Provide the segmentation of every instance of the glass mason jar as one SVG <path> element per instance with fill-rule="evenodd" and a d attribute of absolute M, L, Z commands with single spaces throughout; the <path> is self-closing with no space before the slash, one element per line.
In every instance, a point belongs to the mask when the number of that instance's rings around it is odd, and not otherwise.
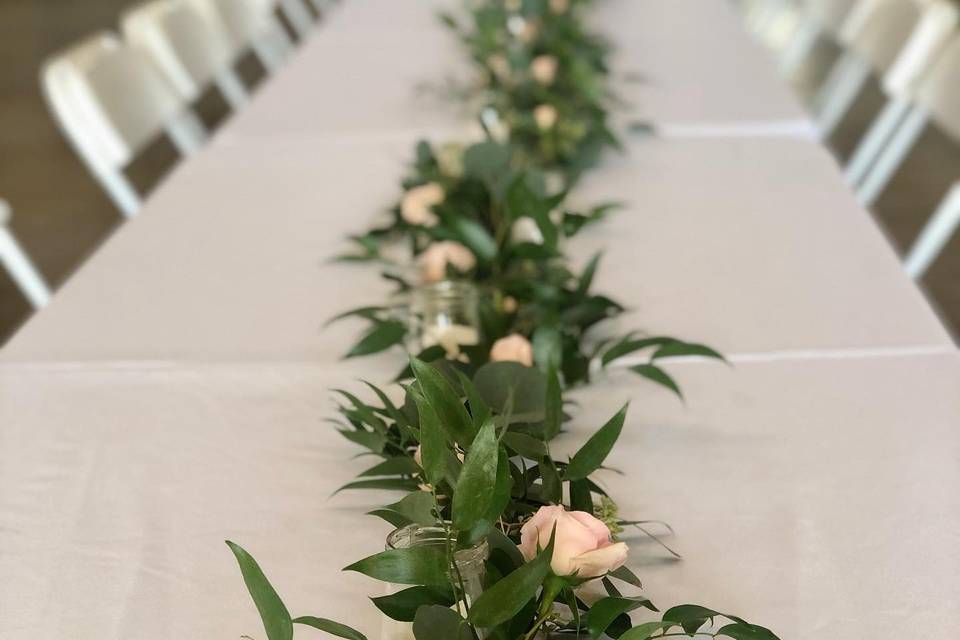
<path fill-rule="evenodd" d="M 448 358 L 457 359 L 461 357 L 461 347 L 477 345 L 480 341 L 480 328 L 478 292 L 473 283 L 448 280 L 415 288 L 410 292 L 407 323 L 408 349 L 415 354 L 433 346 L 442 346 Z"/>
<path fill-rule="evenodd" d="M 454 560 L 458 575 L 452 576 L 452 583 L 456 585 L 454 590 L 458 602 L 452 607 L 465 617 L 466 611 L 463 602 L 472 603 L 483 591 L 483 582 L 485 574 L 485 563 L 489 554 L 488 544 L 485 540 L 475 546 L 455 551 Z M 448 542 L 448 533 L 442 526 L 428 526 L 412 524 L 395 530 L 388 535 L 386 542 L 386 550 L 404 549 L 427 546 L 440 548 L 446 550 Z M 381 636 L 381 640 L 414 640 L 412 623 L 398 621 L 384 617 Z M 388 585 L 388 595 L 410 587 L 409 585 Z"/>

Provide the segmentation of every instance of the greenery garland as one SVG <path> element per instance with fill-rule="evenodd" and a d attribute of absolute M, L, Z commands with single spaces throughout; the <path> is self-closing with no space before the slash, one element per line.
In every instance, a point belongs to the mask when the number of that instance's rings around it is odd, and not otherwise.
<path fill-rule="evenodd" d="M 620 358 L 643 356 L 630 370 L 679 394 L 679 386 L 657 363 L 662 357 L 723 357 L 710 347 L 669 337 L 628 335 L 592 337 L 593 327 L 625 311 L 617 301 L 591 291 L 599 255 L 577 274 L 563 255 L 563 243 L 613 208 L 605 203 L 583 213 L 564 208 L 567 191 L 607 146 L 620 146 L 608 128 L 607 45 L 583 26 L 587 0 L 473 0 L 465 20 L 443 14 L 481 70 L 481 121 L 489 139 L 468 146 L 419 144 L 403 200 L 393 208 L 390 223 L 353 239 L 356 249 L 340 259 L 380 264 L 402 294 L 432 282 L 468 281 L 478 289 L 480 335 L 464 344 L 437 343 L 421 351 L 399 375 L 404 397 L 397 403 L 380 387 L 367 383 L 380 402 L 373 405 L 342 389 L 340 433 L 381 459 L 342 489 L 393 489 L 407 492 L 403 498 L 372 513 L 395 526 L 436 530 L 440 544 L 398 547 L 361 559 L 345 568 L 405 589 L 372 601 L 387 618 L 408 624 L 415 640 L 529 640 L 554 634 L 642 640 L 665 637 L 723 637 L 738 640 L 777 640 L 770 630 L 695 604 L 670 608 L 658 619 L 634 625 L 629 613 L 640 608 L 659 611 L 643 594 L 625 595 L 621 589 L 642 589 L 639 579 L 625 567 L 626 545 L 615 538 L 625 525 L 642 527 L 649 522 L 620 519 L 616 504 L 590 476 L 603 467 L 624 426 L 626 406 L 601 427 L 565 462 L 552 457 L 549 446 L 568 421 L 563 392 Z M 254 559 L 240 547 L 229 541 L 270 640 L 291 640 L 295 623 L 353 640 L 367 640 L 352 627 L 316 616 L 292 617 Z M 390 304 L 351 310 L 334 318 L 362 317 L 371 325 L 347 357 L 367 355 L 410 342 L 410 326 Z M 483 549 L 479 582 L 472 586 L 464 553 Z M 397 244 L 407 246 L 414 263 L 387 257 Z"/>

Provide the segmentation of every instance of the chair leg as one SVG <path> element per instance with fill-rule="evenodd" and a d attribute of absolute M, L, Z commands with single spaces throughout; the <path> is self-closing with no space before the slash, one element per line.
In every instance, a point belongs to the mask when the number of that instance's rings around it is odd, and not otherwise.
<path fill-rule="evenodd" d="M 166 130 L 173 144 L 182 155 L 189 156 L 196 152 L 207 139 L 207 134 L 202 123 L 192 111 L 184 111 L 168 124 Z"/>
<path fill-rule="evenodd" d="M 866 62 L 851 52 L 842 57 L 831 71 L 827 82 L 816 97 L 817 109 L 816 121 L 822 139 L 827 139 L 833 133 L 844 117 L 861 91 L 869 76 L 870 68 Z"/>
<path fill-rule="evenodd" d="M 801 21 L 780 57 L 779 66 L 782 74 L 789 77 L 795 73 L 804 64 L 816 47 L 822 32 L 822 28 L 816 20 L 808 16 Z"/>
<path fill-rule="evenodd" d="M 92 171 L 101 183 L 108 195 L 124 216 L 129 218 L 137 215 L 142 204 L 139 196 L 128 180 L 120 171 L 111 169 L 100 169 L 96 167 L 91 167 Z"/>
<path fill-rule="evenodd" d="M 886 187 L 889 181 L 900 166 L 922 133 L 926 125 L 928 116 L 921 108 L 915 106 L 905 118 L 902 125 L 893 135 L 885 150 L 880 154 L 870 171 L 866 174 L 857 191 L 857 197 L 860 203 L 865 206 L 871 206 Z"/>
<path fill-rule="evenodd" d="M 0 228 L 0 258 L 15 281 L 32 305 L 36 308 L 41 308 L 49 302 L 50 292 L 45 282 L 6 226 Z"/>
<path fill-rule="evenodd" d="M 903 121 L 911 106 L 908 100 L 901 98 L 894 98 L 885 107 L 881 113 L 871 125 L 868 131 L 858 145 L 845 169 L 845 176 L 848 184 L 855 187 L 861 182 L 886 144 L 897 128 Z"/>
<path fill-rule="evenodd" d="M 238 75 L 232 68 L 228 68 L 217 74 L 214 81 L 219 91 L 230 106 L 232 110 L 237 111 L 241 109 L 249 100 L 249 92 Z"/>
<path fill-rule="evenodd" d="M 910 249 L 903 264 L 910 278 L 919 279 L 925 273 L 960 224 L 960 183 L 954 185 L 933 214 Z"/>

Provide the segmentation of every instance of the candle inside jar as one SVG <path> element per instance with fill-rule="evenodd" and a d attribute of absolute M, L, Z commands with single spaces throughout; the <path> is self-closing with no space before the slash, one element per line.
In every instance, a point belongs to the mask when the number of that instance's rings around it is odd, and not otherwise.
<path fill-rule="evenodd" d="M 436 345 L 441 345 L 448 357 L 455 358 L 460 356 L 461 347 L 479 344 L 479 331 L 474 327 L 456 324 L 437 324 L 425 326 L 422 340 L 424 348 Z"/>

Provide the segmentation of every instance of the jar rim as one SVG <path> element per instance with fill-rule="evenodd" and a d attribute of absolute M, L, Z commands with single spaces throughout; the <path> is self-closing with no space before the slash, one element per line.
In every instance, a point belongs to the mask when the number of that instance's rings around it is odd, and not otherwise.
<path fill-rule="evenodd" d="M 427 536 L 420 542 L 430 544 L 444 544 L 449 531 L 440 525 L 423 525 L 416 523 L 412 523 L 403 527 L 397 528 L 388 535 L 386 541 L 386 549 L 393 550 L 411 547 L 410 540 L 415 534 L 420 533 Z M 458 562 L 486 561 L 489 553 L 489 545 L 485 538 L 478 543 L 470 547 L 457 549 L 454 554 Z"/>

